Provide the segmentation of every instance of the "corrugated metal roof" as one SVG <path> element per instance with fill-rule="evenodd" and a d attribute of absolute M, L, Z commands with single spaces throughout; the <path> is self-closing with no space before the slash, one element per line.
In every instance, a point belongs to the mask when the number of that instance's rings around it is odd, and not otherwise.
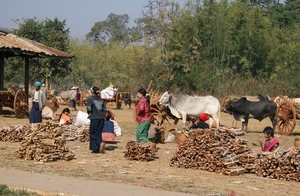
<path fill-rule="evenodd" d="M 5 33 L 0 31 L 0 52 L 5 52 L 5 56 L 21 56 L 42 57 L 54 57 L 67 58 L 71 58 L 74 56 L 70 54 L 53 48 L 31 40 L 8 33 L 8 34 Z"/>

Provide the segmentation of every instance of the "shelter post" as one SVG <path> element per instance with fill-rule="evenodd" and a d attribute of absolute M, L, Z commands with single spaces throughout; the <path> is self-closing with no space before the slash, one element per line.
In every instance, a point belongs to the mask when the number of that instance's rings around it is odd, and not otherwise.
<path fill-rule="evenodd" d="M 1 91 L 4 90 L 4 52 L 0 52 L 0 89 Z M 3 112 L 3 105 L 0 104 L 0 114 L 4 113 Z"/>
<path fill-rule="evenodd" d="M 29 58 L 27 55 L 25 58 L 25 86 L 26 102 L 28 106 L 29 91 Z"/>

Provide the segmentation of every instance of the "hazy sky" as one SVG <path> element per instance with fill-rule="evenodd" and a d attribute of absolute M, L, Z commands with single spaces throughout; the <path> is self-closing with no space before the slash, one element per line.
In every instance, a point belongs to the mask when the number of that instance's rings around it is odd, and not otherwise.
<path fill-rule="evenodd" d="M 35 17 L 39 20 L 48 18 L 52 20 L 56 17 L 61 21 L 66 20 L 66 27 L 70 29 L 70 36 L 84 37 L 90 30 L 96 22 L 106 20 L 107 16 L 111 13 L 119 15 L 124 14 L 128 14 L 130 18 L 129 22 L 129 26 L 134 25 L 134 20 L 142 16 L 142 11 L 149 0 L 0 0 L 0 27 L 9 28 L 18 28 L 18 25 L 11 21 L 14 19 L 31 18 Z M 174 0 L 177 2 L 184 2 L 184 0 Z"/>

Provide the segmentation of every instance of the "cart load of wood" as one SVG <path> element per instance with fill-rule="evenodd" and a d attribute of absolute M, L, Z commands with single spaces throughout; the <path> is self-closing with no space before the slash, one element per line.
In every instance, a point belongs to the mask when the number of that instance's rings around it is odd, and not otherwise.
<path fill-rule="evenodd" d="M 128 160 L 146 161 L 150 161 L 154 160 L 154 157 L 156 149 L 156 144 L 151 142 L 141 143 L 135 141 L 131 141 L 126 144 L 125 158 Z"/>
<path fill-rule="evenodd" d="M 174 167 L 185 168 L 198 169 L 230 175 L 238 175 L 244 173 L 254 173 L 255 171 L 256 154 L 247 144 L 248 141 L 239 137 L 237 137 L 225 128 L 223 129 L 221 128 L 217 130 L 203 129 L 196 129 L 189 133 L 188 139 L 183 142 L 178 148 L 177 152 L 170 160 L 170 166 Z"/>
<path fill-rule="evenodd" d="M 66 141 L 63 137 L 64 130 L 58 124 L 48 123 L 41 124 L 36 124 L 30 128 L 31 132 L 26 135 L 23 139 L 19 146 L 17 151 L 14 153 L 15 157 L 20 158 L 18 159 L 32 160 L 44 162 L 55 161 L 60 160 L 64 160 L 68 161 L 74 158 L 75 154 L 71 151 L 65 146 L 65 141 Z"/>

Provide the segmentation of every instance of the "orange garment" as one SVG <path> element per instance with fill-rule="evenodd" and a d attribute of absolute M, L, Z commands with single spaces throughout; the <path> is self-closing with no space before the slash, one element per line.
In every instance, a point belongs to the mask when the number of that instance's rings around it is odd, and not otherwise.
<path fill-rule="evenodd" d="M 70 120 L 71 122 L 70 116 L 66 115 L 64 112 L 61 116 L 60 121 L 61 126 L 62 124 L 66 125 L 70 125 Z"/>

